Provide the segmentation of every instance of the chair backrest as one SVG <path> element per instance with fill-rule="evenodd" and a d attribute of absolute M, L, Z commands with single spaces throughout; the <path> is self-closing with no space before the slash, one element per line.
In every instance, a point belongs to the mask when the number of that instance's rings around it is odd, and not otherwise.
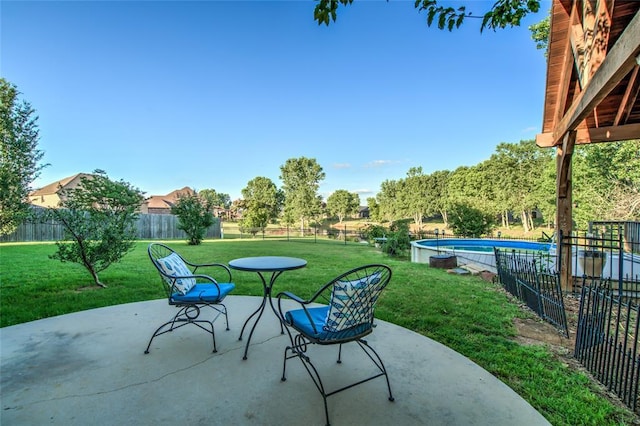
<path fill-rule="evenodd" d="M 151 260 L 165 283 L 168 296 L 171 297 L 172 294 L 177 293 L 185 294 L 194 286 L 196 282 L 195 278 L 188 277 L 194 274 L 188 267 L 184 260 L 179 254 L 169 247 L 160 243 L 151 243 L 148 247 L 148 253 Z"/>
<path fill-rule="evenodd" d="M 324 330 L 330 332 L 337 332 L 354 329 L 358 327 L 368 329 L 372 326 L 374 317 L 374 309 L 381 292 L 387 285 L 391 278 L 391 270 L 387 265 L 373 264 L 359 267 L 343 274 L 333 281 L 332 291 L 327 315 L 325 323 Z"/>

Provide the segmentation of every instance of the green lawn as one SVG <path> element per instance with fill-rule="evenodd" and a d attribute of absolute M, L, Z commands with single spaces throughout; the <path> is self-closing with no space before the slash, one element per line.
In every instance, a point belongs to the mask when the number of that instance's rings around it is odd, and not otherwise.
<path fill-rule="evenodd" d="M 456 276 L 427 266 L 389 257 L 368 245 L 325 240 L 298 242 L 244 239 L 207 241 L 199 246 L 187 246 L 182 240 L 168 243 L 188 259 L 198 262 L 216 261 L 225 263 L 234 258 L 258 255 L 277 255 L 301 257 L 308 261 L 308 267 L 287 273 L 285 288 L 304 297 L 309 296 L 322 284 L 343 271 L 367 263 L 387 263 L 393 270 L 392 280 L 380 299 L 376 312 L 376 317 L 407 328 L 436 340 L 468 357 L 499 378 L 528 401 L 554 425 L 619 425 L 632 423 L 635 415 L 599 396 L 593 384 L 585 375 L 570 368 L 544 346 L 523 346 L 512 340 L 516 333 L 512 318 L 531 315 L 521 310 L 498 286 L 471 276 Z M 0 326 L 5 326 L 86 309 L 165 297 L 159 279 L 146 254 L 147 242 L 139 242 L 134 250 L 120 262 L 100 274 L 101 281 L 109 286 L 105 289 L 94 287 L 87 272 L 78 265 L 61 263 L 48 258 L 55 250 L 54 244 L 0 244 Z M 235 295 L 260 295 L 262 287 L 256 274 L 234 270 Z M 284 281 L 277 283 L 275 291 L 279 290 Z"/>

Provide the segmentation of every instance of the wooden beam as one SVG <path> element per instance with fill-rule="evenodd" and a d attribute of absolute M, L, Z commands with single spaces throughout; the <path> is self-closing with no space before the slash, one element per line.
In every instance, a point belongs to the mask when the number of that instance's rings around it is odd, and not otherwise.
<path fill-rule="evenodd" d="M 611 27 L 612 23 L 608 8 L 604 0 L 599 0 L 593 13 L 594 21 L 591 30 L 591 34 L 590 45 L 587 52 L 585 52 L 585 58 L 586 62 L 585 67 L 586 81 L 589 81 L 605 59 L 607 52 Z"/>
<path fill-rule="evenodd" d="M 632 72 L 624 94 L 620 104 L 613 124 L 616 126 L 619 125 L 624 115 L 623 125 L 627 121 L 637 98 L 640 87 L 640 84 L 636 84 L 640 67 L 640 65 L 636 65 Z"/>
<path fill-rule="evenodd" d="M 640 53 L 640 12 L 639 10 L 608 54 L 600 67 L 587 86 L 572 104 L 554 130 L 553 135 L 554 141 L 553 145 L 558 145 L 567 132 L 575 129 L 592 111 L 636 65 L 636 58 Z"/>
<path fill-rule="evenodd" d="M 567 37 L 566 44 L 564 50 L 563 64 L 561 70 L 557 95 L 557 102 L 556 100 L 557 110 L 554 116 L 554 121 L 553 126 L 555 128 L 562 118 L 565 110 L 566 110 L 567 101 L 573 68 L 571 37 Z M 575 20 L 576 12 L 576 5 L 573 1 L 569 18 L 569 26 Z M 561 5 L 558 6 L 564 9 Z"/>
<path fill-rule="evenodd" d="M 582 40 L 583 52 L 578 65 L 579 75 L 579 80 L 582 88 L 586 87 L 591 79 L 592 73 L 590 70 L 591 61 L 590 60 L 596 34 L 596 30 L 595 28 L 597 20 L 593 2 L 592 0 L 587 0 L 582 2 L 583 9 L 581 26 L 583 41 Z"/>
<path fill-rule="evenodd" d="M 604 142 L 611 142 L 635 139 L 640 139 L 640 122 L 633 124 L 587 129 L 577 129 L 575 145 Z M 553 134 L 549 132 L 536 135 L 536 143 L 539 148 L 549 148 L 555 146 L 554 141 Z"/>
<path fill-rule="evenodd" d="M 604 142 L 613 142 L 640 138 L 640 123 L 633 124 L 625 125 L 589 129 L 584 131 L 588 132 L 588 140 L 576 142 L 578 144 Z"/>
<path fill-rule="evenodd" d="M 571 177 L 571 163 L 577 131 L 569 131 L 563 139 L 562 147 L 558 149 L 557 180 L 557 199 L 570 197 Z"/>
<path fill-rule="evenodd" d="M 557 170 L 556 227 L 558 230 L 558 237 L 570 235 L 573 229 L 572 212 L 572 190 L 571 169 L 572 157 L 577 131 L 569 131 L 563 139 L 562 146 L 557 148 Z M 560 249 L 557 254 L 559 257 L 556 263 L 560 265 L 560 281 L 563 291 L 571 291 L 572 263 L 572 250 L 570 245 L 564 244 L 560 244 Z"/>

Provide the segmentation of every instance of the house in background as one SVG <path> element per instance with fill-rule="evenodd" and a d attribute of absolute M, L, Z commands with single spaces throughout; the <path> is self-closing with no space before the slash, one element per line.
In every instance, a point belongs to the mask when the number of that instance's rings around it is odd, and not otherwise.
<path fill-rule="evenodd" d="M 171 214 L 171 209 L 180 197 L 196 195 L 196 193 L 191 187 L 185 187 L 184 188 L 173 191 L 165 195 L 153 195 L 146 199 L 142 207 L 142 213 L 155 214 Z"/>
<path fill-rule="evenodd" d="M 34 191 L 29 194 L 29 203 L 35 206 L 46 208 L 55 208 L 59 206 L 60 202 L 64 200 L 63 190 L 75 189 L 80 183 L 83 177 L 91 177 L 91 174 L 81 173 L 54 182 Z M 155 195 L 147 198 L 140 207 L 140 213 L 159 214 L 171 214 L 171 207 L 177 202 L 178 198 L 183 196 L 194 195 L 195 191 L 187 186 L 183 188 L 173 191 L 165 195 Z"/>
<path fill-rule="evenodd" d="M 368 219 L 370 216 L 370 211 L 368 206 L 359 206 L 358 209 L 357 217 L 361 219 Z"/>
<path fill-rule="evenodd" d="M 79 173 L 78 174 L 59 180 L 34 191 L 29 194 L 29 203 L 36 206 L 48 208 L 51 207 L 58 207 L 60 202 L 64 200 L 63 190 L 73 189 L 77 187 L 83 177 L 91 177 L 91 174 Z"/>

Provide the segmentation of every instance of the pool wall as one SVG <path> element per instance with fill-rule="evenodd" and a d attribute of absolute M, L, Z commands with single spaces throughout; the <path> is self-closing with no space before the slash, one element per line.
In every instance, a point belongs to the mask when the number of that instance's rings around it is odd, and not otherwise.
<path fill-rule="evenodd" d="M 514 250 L 522 256 L 529 256 L 533 257 L 532 252 L 537 251 L 544 254 L 548 253 L 547 266 L 550 270 L 555 270 L 556 255 L 556 248 L 555 244 L 516 240 L 474 239 L 466 239 L 446 238 L 437 240 L 433 239 L 419 240 L 411 242 L 411 261 L 418 263 L 428 263 L 431 256 L 441 254 L 454 254 L 457 258 L 457 265 L 462 266 L 471 264 L 478 268 L 497 273 L 495 255 L 491 248 L 496 247 L 500 249 Z M 624 253 L 621 261 L 619 253 L 615 251 L 608 251 L 602 265 L 602 270 L 597 276 L 607 279 L 619 279 L 622 270 L 622 277 L 636 277 L 640 272 L 640 257 L 636 254 Z M 590 268 L 584 268 L 584 249 L 573 246 L 572 255 L 572 272 L 574 277 L 581 277 L 586 274 L 591 275 L 594 271 Z M 474 249 L 480 248 L 491 251 L 479 251 Z"/>
<path fill-rule="evenodd" d="M 548 251 L 549 244 L 538 243 L 534 242 L 517 240 L 475 239 L 466 239 L 447 238 L 443 239 L 430 239 L 414 241 L 411 244 L 411 261 L 417 263 L 429 263 L 429 258 L 434 255 L 443 254 L 454 254 L 457 258 L 459 266 L 471 264 L 491 272 L 497 273 L 495 256 L 493 251 L 493 247 L 516 250 L 533 250 Z M 478 247 L 489 248 L 489 251 L 479 251 L 473 249 Z"/>

